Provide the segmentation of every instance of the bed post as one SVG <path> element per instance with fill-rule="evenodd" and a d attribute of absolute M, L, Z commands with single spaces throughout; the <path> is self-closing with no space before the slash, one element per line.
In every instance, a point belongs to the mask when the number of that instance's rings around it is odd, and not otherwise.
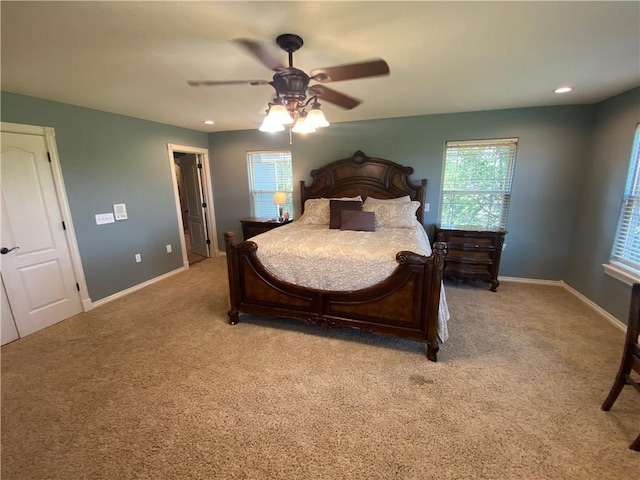
<path fill-rule="evenodd" d="M 430 298 L 429 317 L 431 322 L 428 327 L 426 355 L 429 361 L 437 362 L 437 354 L 439 350 L 439 342 L 437 330 L 439 321 L 439 308 L 442 283 L 442 275 L 444 260 L 447 250 L 447 245 L 443 242 L 435 242 L 432 249 L 434 260 L 433 269 L 430 276 L 429 283 L 430 292 L 425 295 L 425 298 Z"/>
<path fill-rule="evenodd" d="M 225 246 L 227 261 L 229 292 L 229 298 L 230 308 L 228 311 L 229 322 L 232 326 L 239 322 L 239 314 L 237 308 L 238 304 L 237 299 L 236 286 L 237 288 L 236 276 L 235 276 L 238 271 L 238 256 L 234 241 L 234 231 L 228 231 L 224 233 Z"/>

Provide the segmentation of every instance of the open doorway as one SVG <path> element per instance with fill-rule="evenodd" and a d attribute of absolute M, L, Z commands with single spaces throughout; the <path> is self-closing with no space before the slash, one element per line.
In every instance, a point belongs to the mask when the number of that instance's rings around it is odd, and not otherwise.
<path fill-rule="evenodd" d="M 216 238 L 215 219 L 212 201 L 213 195 L 210 180 L 208 154 L 206 149 L 169 144 L 168 147 L 176 200 L 176 207 L 180 232 L 184 266 L 188 267 L 211 256 L 215 256 L 218 251 Z"/>

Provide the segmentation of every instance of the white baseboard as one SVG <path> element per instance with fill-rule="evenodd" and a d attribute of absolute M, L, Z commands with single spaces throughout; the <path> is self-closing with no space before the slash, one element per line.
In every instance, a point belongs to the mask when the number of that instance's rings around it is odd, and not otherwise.
<path fill-rule="evenodd" d="M 94 302 L 89 299 L 87 301 L 83 301 L 84 311 L 86 312 L 94 308 L 127 295 L 166 278 L 186 270 L 190 269 L 189 263 L 185 262 L 182 267 L 132 287 Z M 214 250 L 214 257 L 226 256 L 226 252 L 218 250 Z"/>
<path fill-rule="evenodd" d="M 500 281 L 526 283 L 561 287 L 578 298 L 598 313 L 604 317 L 604 318 L 622 331 L 626 333 L 626 325 L 608 312 L 579 292 L 561 280 L 559 281 L 534 279 L 511 277 L 505 277 L 499 276 L 498 280 Z"/>
<path fill-rule="evenodd" d="M 94 304 L 92 303 L 90 298 L 87 298 L 82 300 L 83 312 L 87 312 L 94 308 Z"/>
<path fill-rule="evenodd" d="M 561 286 L 598 312 L 603 316 L 611 323 L 622 331 L 626 333 L 627 326 L 622 322 L 582 294 L 577 291 L 563 281 L 561 281 Z"/>
<path fill-rule="evenodd" d="M 508 282 L 523 283 L 544 285 L 557 286 L 561 286 L 562 281 L 558 281 L 538 279 L 523 278 L 513 277 L 509 277 L 499 276 L 498 279 L 500 282 L 504 281 Z"/>
<path fill-rule="evenodd" d="M 92 303 L 91 308 L 95 308 L 139 290 L 145 287 L 157 282 L 165 279 L 176 274 L 184 271 L 187 269 L 184 266 L 177 269 L 144 282 L 112 295 L 104 298 Z"/>

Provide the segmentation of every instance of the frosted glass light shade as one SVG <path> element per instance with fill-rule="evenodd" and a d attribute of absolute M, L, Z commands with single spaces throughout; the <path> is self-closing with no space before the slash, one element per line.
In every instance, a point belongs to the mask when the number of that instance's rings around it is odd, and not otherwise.
<path fill-rule="evenodd" d="M 308 133 L 312 133 L 317 130 L 311 125 L 307 121 L 306 117 L 299 117 L 291 131 L 291 132 L 304 134 Z"/>
<path fill-rule="evenodd" d="M 260 131 L 264 132 L 273 133 L 282 131 L 286 128 L 281 124 L 270 120 L 268 116 L 266 116 L 263 121 L 259 129 Z"/>
<path fill-rule="evenodd" d="M 284 125 L 291 125 L 294 121 L 290 114 L 284 106 L 279 104 L 275 104 L 277 105 L 272 105 L 267 116 L 272 121 L 279 124 Z"/>
<path fill-rule="evenodd" d="M 318 108 L 314 108 L 307 113 L 306 120 L 307 124 L 314 128 L 314 129 L 326 127 L 330 125 L 325 116 L 323 112 Z"/>

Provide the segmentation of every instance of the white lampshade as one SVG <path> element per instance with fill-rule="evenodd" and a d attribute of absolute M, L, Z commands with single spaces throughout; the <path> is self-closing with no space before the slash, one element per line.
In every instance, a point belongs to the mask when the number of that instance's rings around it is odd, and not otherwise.
<path fill-rule="evenodd" d="M 273 133 L 282 131 L 286 128 L 280 123 L 275 122 L 268 117 L 270 116 L 266 116 L 263 121 L 259 129 L 260 131 L 264 132 Z"/>
<path fill-rule="evenodd" d="M 299 117 L 296 122 L 291 132 L 304 134 L 308 133 L 312 133 L 317 130 L 311 125 L 307 121 L 306 117 Z"/>
<path fill-rule="evenodd" d="M 287 197 L 285 192 L 275 192 L 274 195 L 274 199 L 273 203 L 277 205 L 283 205 L 287 203 Z"/>
<path fill-rule="evenodd" d="M 278 123 L 282 125 L 291 125 L 294 121 L 290 114 L 284 106 L 280 104 L 276 104 L 271 106 L 269 111 L 267 117 L 268 118 L 275 123 Z"/>
<path fill-rule="evenodd" d="M 309 111 L 306 117 L 306 121 L 308 125 L 315 129 L 320 128 L 326 127 L 330 125 L 326 119 L 324 113 L 318 108 L 314 108 Z"/>

